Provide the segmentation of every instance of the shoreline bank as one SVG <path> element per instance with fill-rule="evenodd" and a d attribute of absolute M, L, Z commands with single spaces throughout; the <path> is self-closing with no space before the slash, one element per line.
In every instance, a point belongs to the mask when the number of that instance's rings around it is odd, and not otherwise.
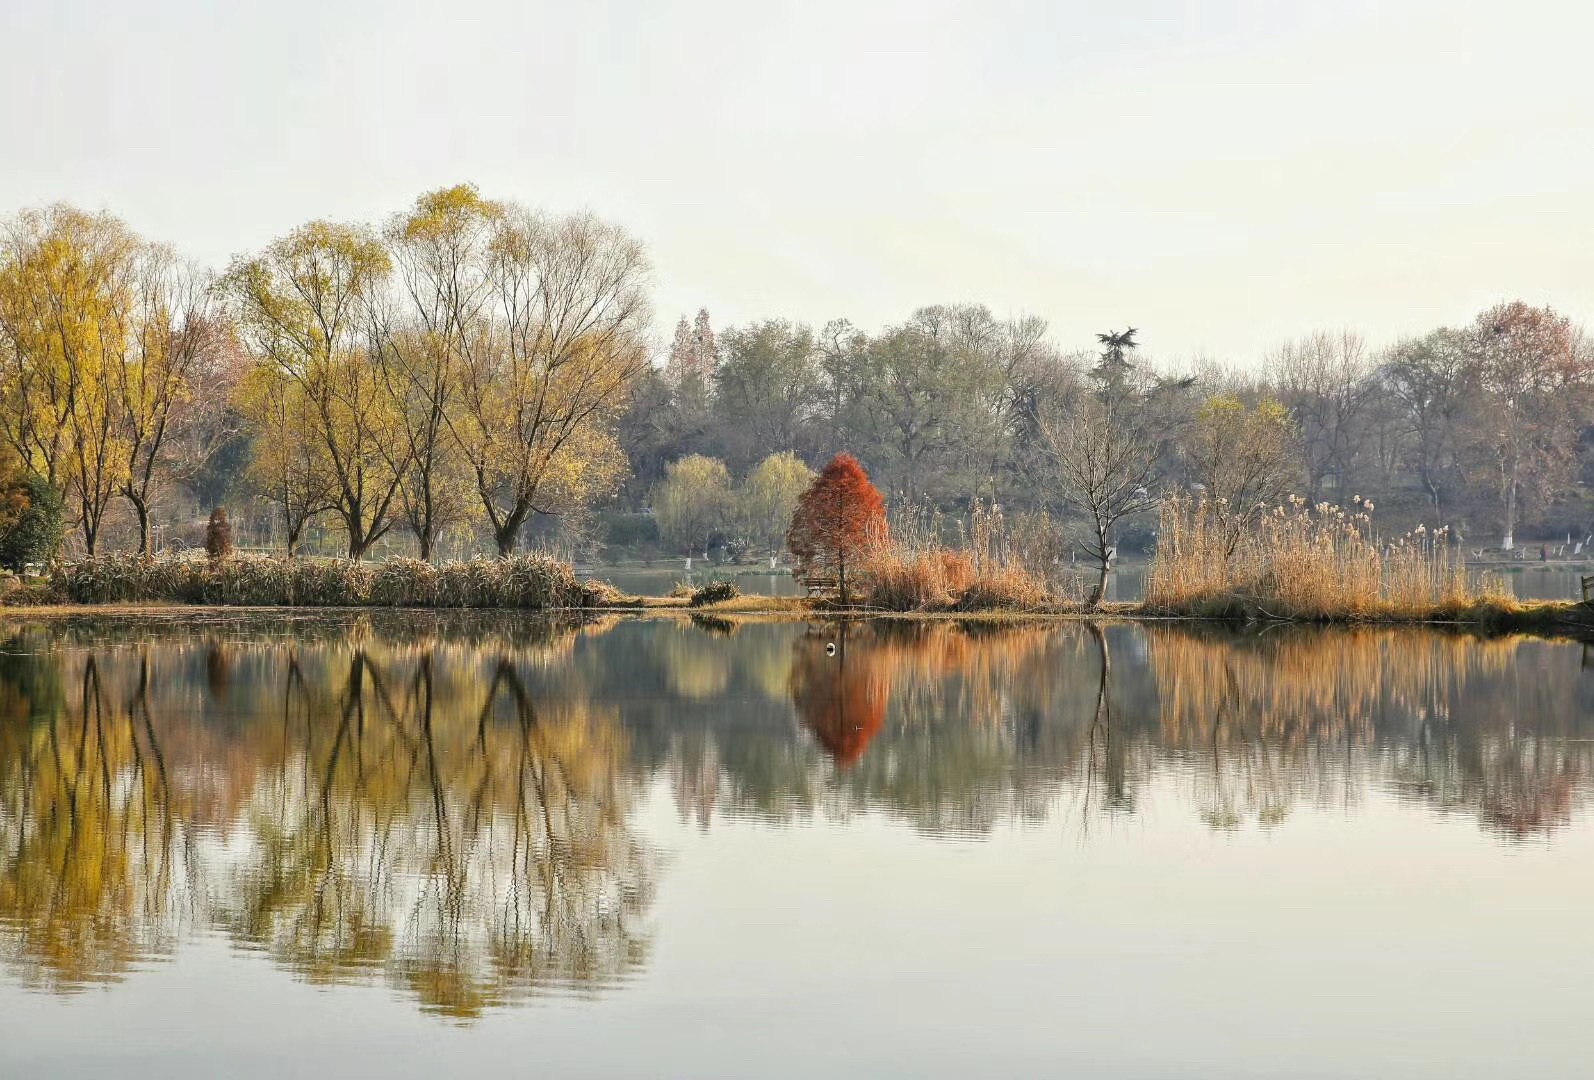
<path fill-rule="evenodd" d="M 902 611 L 851 606 L 793 597 L 742 596 L 719 603 L 693 607 L 682 597 L 622 597 L 608 603 L 577 606 L 522 607 L 380 604 L 295 604 L 191 603 L 158 601 L 0 605 L 0 623 L 8 619 L 172 615 L 324 614 L 390 612 L 446 614 L 516 615 L 533 618 L 622 616 L 641 619 L 697 616 L 748 621 L 873 620 L 1007 624 L 1069 622 L 1189 623 L 1253 630 L 1271 627 L 1358 627 L 1451 629 L 1491 635 L 1526 633 L 1547 637 L 1594 640 L 1594 608 L 1576 601 L 1479 602 L 1456 609 L 1426 612 L 1290 617 L 1157 610 L 1136 602 L 1107 603 L 1093 610 L 1074 605 L 1025 610 L 1008 609 L 934 610 Z"/>

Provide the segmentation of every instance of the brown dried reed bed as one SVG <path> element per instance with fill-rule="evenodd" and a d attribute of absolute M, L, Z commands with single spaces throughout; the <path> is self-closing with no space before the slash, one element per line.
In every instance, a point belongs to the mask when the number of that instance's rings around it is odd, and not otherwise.
<path fill-rule="evenodd" d="M 1252 527 L 1235 531 L 1221 508 L 1203 500 L 1174 496 L 1161 505 L 1158 549 L 1147 572 L 1144 608 L 1148 613 L 1225 618 L 1266 618 L 1307 621 L 1383 620 L 1388 621 L 1464 620 L 1493 613 L 1506 614 L 1519 606 L 1496 579 L 1470 576 L 1447 531 L 1422 528 L 1387 542 L 1372 530 L 1371 503 L 1356 499 L 1350 511 L 1324 503 L 1309 507 L 1298 497 L 1262 516 Z"/>

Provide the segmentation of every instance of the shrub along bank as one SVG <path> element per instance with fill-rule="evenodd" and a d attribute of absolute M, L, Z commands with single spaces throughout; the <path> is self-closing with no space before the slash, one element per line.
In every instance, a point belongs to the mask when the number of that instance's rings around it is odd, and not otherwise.
<path fill-rule="evenodd" d="M 580 579 L 569 565 L 547 556 L 530 554 L 436 565 L 413 559 L 396 559 L 380 563 L 267 557 L 238 557 L 210 560 L 109 555 L 62 565 L 53 570 L 42 596 L 30 597 L 34 602 L 87 604 L 168 602 L 173 603 L 254 606 L 367 606 L 530 609 L 583 608 L 611 605 L 623 598 L 608 584 Z"/>

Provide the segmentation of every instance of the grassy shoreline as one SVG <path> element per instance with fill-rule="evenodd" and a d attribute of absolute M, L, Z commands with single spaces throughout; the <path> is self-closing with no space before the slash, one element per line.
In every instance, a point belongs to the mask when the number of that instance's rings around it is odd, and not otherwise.
<path fill-rule="evenodd" d="M 437 565 L 409 559 L 375 563 L 241 556 L 218 561 L 115 555 L 57 565 L 47 577 L 0 595 L 0 611 L 24 615 L 137 611 L 471 610 L 549 614 L 701 615 L 746 618 L 949 620 L 992 622 L 1095 619 L 1198 622 L 1239 627 L 1306 625 L 1450 626 L 1488 633 L 1526 632 L 1594 638 L 1594 607 L 1573 601 L 1527 601 L 1470 586 L 1443 549 L 1430 547 L 1384 555 L 1365 546 L 1351 525 L 1322 526 L 1301 515 L 1284 543 L 1264 553 L 1266 572 L 1233 573 L 1234 560 L 1217 560 L 1190 539 L 1201 531 L 1174 519 L 1184 545 L 1153 571 L 1147 600 L 1089 606 L 1057 596 L 1021 569 L 976 568 L 966 554 L 938 551 L 878 558 L 867 571 L 863 602 L 842 606 L 833 600 L 737 594 L 729 585 L 713 584 L 663 597 L 629 595 L 603 581 L 580 577 L 570 565 L 542 553 Z"/>
<path fill-rule="evenodd" d="M 1575 601 L 1485 601 L 1437 610 L 1294 618 L 1245 616 L 1235 611 L 1169 611 L 1134 602 L 1107 603 L 1092 611 L 1076 604 L 1060 604 L 1028 609 L 997 608 L 927 611 L 897 611 L 791 598 L 743 595 L 720 603 L 691 607 L 685 598 L 620 596 L 603 603 L 545 608 L 398 604 L 294 604 L 194 603 L 149 600 L 99 603 L 50 602 L 0 605 L 0 619 L 108 615 L 207 613 L 313 613 L 399 611 L 450 613 L 465 610 L 534 616 L 616 615 L 640 618 L 674 618 L 698 615 L 753 620 L 842 619 L 940 622 L 1025 623 L 1060 621 L 1178 622 L 1247 628 L 1280 626 L 1453 628 L 1488 634 L 1532 633 L 1540 636 L 1594 639 L 1594 608 Z"/>

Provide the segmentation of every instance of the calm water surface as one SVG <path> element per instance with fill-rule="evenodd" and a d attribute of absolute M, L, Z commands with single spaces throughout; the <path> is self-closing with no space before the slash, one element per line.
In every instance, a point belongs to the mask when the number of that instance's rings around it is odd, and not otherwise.
<path fill-rule="evenodd" d="M 1594 974 L 1594 832 L 1587 813 L 1594 776 L 1594 680 L 1580 645 L 1371 630 L 1228 634 L 1170 626 L 1054 624 L 992 631 L 954 625 L 615 621 L 578 625 L 505 618 L 369 614 L 0 622 L 0 1077 L 438 1076 L 508 1068 L 548 1076 L 1586 1077 L 1594 1050 L 1586 988 Z"/>

